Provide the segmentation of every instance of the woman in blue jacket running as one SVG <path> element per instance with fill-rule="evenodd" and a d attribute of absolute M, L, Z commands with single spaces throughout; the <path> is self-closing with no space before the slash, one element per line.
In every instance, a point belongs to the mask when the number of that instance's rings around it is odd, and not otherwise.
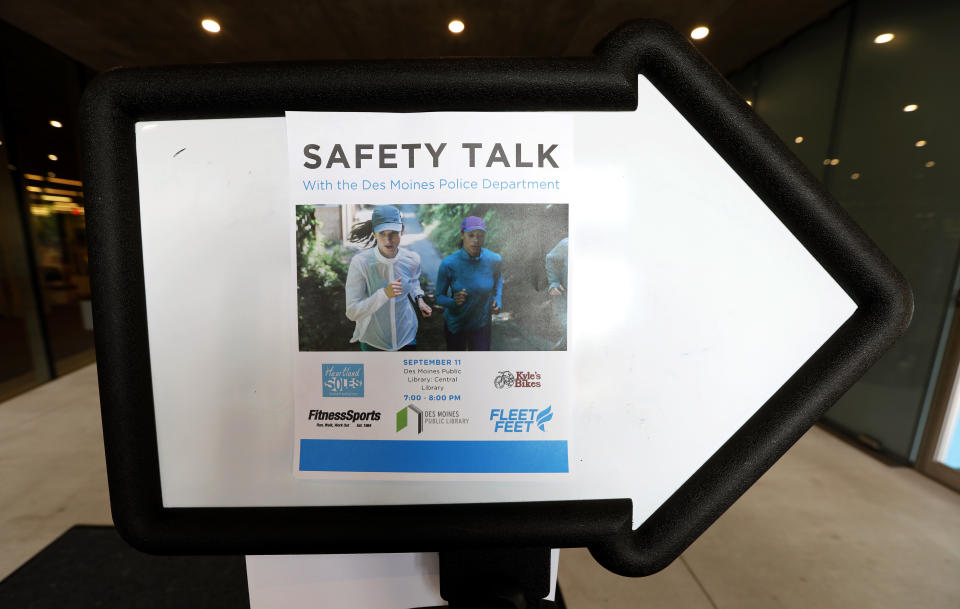
<path fill-rule="evenodd" d="M 483 247 L 487 229 L 482 218 L 470 216 L 461 221 L 461 232 L 462 248 L 443 259 L 439 268 L 436 286 L 438 303 L 444 307 L 444 329 L 448 351 L 488 351 L 491 347 L 491 325 L 492 314 L 498 313 L 502 306 L 502 256 Z"/>

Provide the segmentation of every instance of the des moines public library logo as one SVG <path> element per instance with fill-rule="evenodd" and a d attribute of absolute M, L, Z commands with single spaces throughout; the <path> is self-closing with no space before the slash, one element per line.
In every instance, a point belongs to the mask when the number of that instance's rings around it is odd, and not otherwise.
<path fill-rule="evenodd" d="M 407 427 L 411 412 L 414 417 L 415 417 L 417 425 L 417 435 L 423 433 L 424 423 L 424 415 L 423 411 L 411 404 L 399 410 L 396 414 L 396 431 L 399 432 Z"/>
<path fill-rule="evenodd" d="M 499 389 L 508 388 L 537 388 L 541 387 L 541 376 L 539 372 L 533 371 L 516 371 L 504 370 L 498 372 L 494 380 L 494 386 Z"/>
<path fill-rule="evenodd" d="M 364 364 L 322 364 L 322 397 L 364 397 Z"/>

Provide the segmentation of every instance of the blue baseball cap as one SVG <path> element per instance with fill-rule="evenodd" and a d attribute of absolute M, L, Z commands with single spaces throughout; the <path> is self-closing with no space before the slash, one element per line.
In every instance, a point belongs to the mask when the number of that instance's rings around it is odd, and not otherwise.
<path fill-rule="evenodd" d="M 401 211 L 393 206 L 378 206 L 374 211 L 372 216 L 373 230 L 376 233 L 389 230 L 400 232 L 403 228 Z"/>
<path fill-rule="evenodd" d="M 485 233 L 487 229 L 482 218 L 475 216 L 468 216 L 461 221 L 461 231 L 466 232 L 477 230 L 483 230 Z"/>

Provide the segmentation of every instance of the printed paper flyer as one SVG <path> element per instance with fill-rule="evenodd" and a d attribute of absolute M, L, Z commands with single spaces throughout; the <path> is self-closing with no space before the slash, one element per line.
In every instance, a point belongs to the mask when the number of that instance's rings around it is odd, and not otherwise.
<path fill-rule="evenodd" d="M 567 352 L 568 294 L 569 212 L 573 176 L 572 115 L 557 113 L 434 113 L 412 114 L 288 112 L 286 116 L 290 178 L 290 222 L 297 293 L 289 295 L 298 324 L 295 382 L 295 476 L 307 478 L 383 478 L 500 479 L 560 476 L 569 473 L 570 389 L 574 377 Z"/>

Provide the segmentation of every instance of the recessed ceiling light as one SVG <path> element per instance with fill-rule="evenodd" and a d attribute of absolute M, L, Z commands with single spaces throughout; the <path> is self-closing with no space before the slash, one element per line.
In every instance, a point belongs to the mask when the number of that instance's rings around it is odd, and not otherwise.
<path fill-rule="evenodd" d="M 935 162 L 933 161 L 928 161 L 925 163 L 925 167 L 929 168 L 935 166 Z"/>
<path fill-rule="evenodd" d="M 831 162 L 831 159 L 827 158 L 825 160 L 824 158 L 823 165 L 825 166 L 829 166 Z"/>
<path fill-rule="evenodd" d="M 830 160 L 830 164 L 831 166 L 835 166 L 839 164 L 840 160 L 838 158 L 834 158 Z"/>
<path fill-rule="evenodd" d="M 748 105 L 752 107 L 753 105 L 753 104 L 752 100 L 748 99 L 746 100 L 745 100 Z"/>
<path fill-rule="evenodd" d="M 56 128 L 60 128 L 63 126 L 61 122 L 56 120 L 50 120 L 49 123 L 52 127 Z"/>
<path fill-rule="evenodd" d="M 913 112 L 917 110 L 918 106 L 915 104 L 909 104 L 905 106 L 904 105 L 903 112 Z"/>
<path fill-rule="evenodd" d="M 804 140 L 803 136 L 797 136 L 794 141 L 799 144 L 800 142 L 801 144 Z"/>
<path fill-rule="evenodd" d="M 456 19 L 449 22 L 448 27 L 449 31 L 455 34 L 458 34 L 464 31 L 465 27 L 464 23 L 460 19 Z"/>
<path fill-rule="evenodd" d="M 58 160 L 58 156 L 53 154 L 48 154 L 48 156 L 47 158 L 52 161 L 56 161 Z"/>
<path fill-rule="evenodd" d="M 700 40 L 705 38 L 709 35 L 710 31 L 708 27 L 704 26 L 698 26 L 692 30 L 690 34 L 691 38 L 696 40 Z"/>
<path fill-rule="evenodd" d="M 884 44 L 892 41 L 895 37 L 893 33 L 882 33 L 874 38 L 874 43 L 879 44 Z"/>
<path fill-rule="evenodd" d="M 855 172 L 851 174 L 850 178 L 853 180 L 857 180 L 860 178 L 861 174 L 859 172 Z"/>
<path fill-rule="evenodd" d="M 221 28 L 220 24 L 216 21 L 208 18 L 202 20 L 201 24 L 204 30 L 211 33 L 216 33 L 220 32 Z"/>
<path fill-rule="evenodd" d="M 927 145 L 927 141 L 922 139 L 917 141 L 914 145 L 919 148 L 923 147 Z"/>

